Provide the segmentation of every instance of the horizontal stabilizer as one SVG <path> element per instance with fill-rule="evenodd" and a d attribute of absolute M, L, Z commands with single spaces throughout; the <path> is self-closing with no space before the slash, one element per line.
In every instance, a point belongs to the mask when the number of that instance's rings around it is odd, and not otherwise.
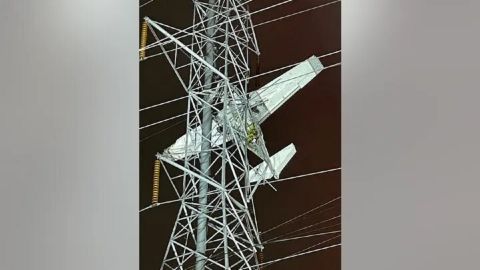
<path fill-rule="evenodd" d="M 293 142 L 269 158 L 271 162 L 277 178 L 281 172 L 294 155 L 296 153 L 296 149 Z M 267 180 L 275 176 L 273 172 L 269 169 L 268 169 L 268 163 L 264 161 L 249 171 L 249 179 L 250 183 L 252 183 L 263 180 Z"/>

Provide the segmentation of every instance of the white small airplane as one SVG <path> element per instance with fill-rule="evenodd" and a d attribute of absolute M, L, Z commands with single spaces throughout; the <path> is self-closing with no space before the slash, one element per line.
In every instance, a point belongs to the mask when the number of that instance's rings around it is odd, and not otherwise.
<path fill-rule="evenodd" d="M 259 125 L 263 122 L 297 92 L 307 84 L 325 68 L 317 57 L 313 55 L 259 89 L 247 94 L 248 105 L 246 119 L 235 108 L 235 103 L 231 106 L 234 110 L 224 108 L 212 119 L 211 146 L 215 147 L 234 139 L 243 139 L 247 148 L 261 158 L 263 162 L 249 172 L 250 177 L 257 186 L 261 182 L 254 175 L 259 175 L 259 169 L 263 174 L 262 179 L 274 177 L 278 179 L 280 173 L 296 152 L 293 143 L 270 157 L 266 148 L 262 133 Z M 172 162 L 199 154 L 201 150 L 202 134 L 200 125 L 179 138 L 159 156 Z M 183 51 L 196 59 L 223 79 L 228 80 L 225 76 L 175 37 L 149 18 L 145 17 L 146 21 L 160 32 L 172 42 L 176 43 Z M 227 127 L 226 137 L 223 137 L 225 127 Z M 230 102 L 236 102 L 234 97 Z M 269 172 L 264 171 L 268 166 Z M 224 126 L 224 121 L 229 124 Z"/>
<path fill-rule="evenodd" d="M 248 94 L 248 101 L 250 109 L 250 114 L 247 120 L 248 129 L 244 137 L 248 142 L 247 145 L 248 149 L 257 155 L 264 161 L 249 172 L 249 182 L 253 183 L 263 179 L 268 179 L 274 177 L 278 179 L 280 173 L 296 152 L 295 146 L 291 144 L 270 157 L 266 149 L 259 125 L 262 123 L 291 97 L 306 85 L 318 74 L 325 68 L 316 56 L 311 57 L 300 63 L 259 89 Z M 173 161 L 200 154 L 201 145 L 201 127 L 199 126 L 179 138 L 170 146 L 164 150 L 163 156 L 167 157 Z M 230 124 L 235 126 L 235 117 L 227 112 L 226 116 L 221 111 L 214 119 L 212 125 L 211 143 L 213 147 L 223 144 L 223 120 L 225 117 Z M 228 141 L 233 140 L 231 135 L 224 139 Z M 267 166 L 271 170 L 266 170 Z"/>

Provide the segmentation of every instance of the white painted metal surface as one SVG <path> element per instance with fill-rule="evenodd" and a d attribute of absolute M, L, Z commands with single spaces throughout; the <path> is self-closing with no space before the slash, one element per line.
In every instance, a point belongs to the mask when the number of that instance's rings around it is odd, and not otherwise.
<path fill-rule="evenodd" d="M 143 49 L 159 47 L 188 95 L 186 133 L 158 156 L 181 204 L 162 263 L 161 270 L 174 269 L 259 269 L 261 264 L 257 257 L 257 251 L 263 247 L 256 219 L 253 195 L 258 186 L 265 183 L 270 185 L 268 179 L 277 178 L 297 151 L 292 143 L 270 157 L 260 125 L 273 113 L 324 69 L 318 57 L 313 56 L 295 66 L 255 92 L 247 89 L 250 73 L 249 55 L 253 52 L 260 54 L 248 6 L 249 0 L 206 1 L 192 0 L 194 6 L 193 25 L 181 30 L 145 17 L 155 41 Z M 248 151 L 253 152 L 264 161 L 253 168 L 248 159 Z M 210 160 L 206 163 L 200 162 L 207 152 Z M 212 119 L 206 122 L 205 110 Z"/>
<path fill-rule="evenodd" d="M 247 122 L 252 123 L 252 117 L 259 123 L 263 122 L 289 99 L 312 80 L 323 70 L 323 66 L 319 59 L 314 55 L 297 65 L 259 89 L 248 94 L 249 97 L 248 102 L 252 115 L 248 117 Z M 189 155 L 196 155 L 200 152 L 201 136 L 201 130 L 200 126 L 189 132 L 178 139 L 169 147 L 164 152 L 165 156 L 169 156 L 174 160 L 179 160 L 185 158 L 185 154 Z M 218 122 L 214 121 L 212 128 L 212 146 L 220 146 L 223 142 L 223 137 L 221 132 L 219 132 L 224 125 L 220 116 Z M 227 121 L 234 122 L 235 118 L 230 111 L 227 115 Z M 251 150 L 263 159 L 263 155 L 251 147 Z M 226 140 L 230 141 L 233 137 L 227 136 Z M 220 115 L 224 113 L 222 109 L 218 114 Z M 239 101 L 239 98 L 234 99 Z"/>
<path fill-rule="evenodd" d="M 295 154 L 296 153 L 296 149 L 293 143 L 287 146 L 272 156 L 270 158 L 272 164 L 274 169 L 277 174 L 277 178 L 282 171 Z M 249 172 L 249 179 L 250 183 L 254 183 L 259 181 L 266 180 L 270 179 L 275 176 L 268 168 L 267 163 L 264 161 L 253 168 Z"/>
<path fill-rule="evenodd" d="M 250 93 L 249 95 L 252 108 L 256 108 L 258 112 L 256 117 L 260 124 L 263 122 L 290 98 L 312 80 L 318 74 L 323 70 L 323 66 L 319 59 L 315 56 L 311 56 L 311 57 L 297 65 L 280 76 L 270 82 L 256 91 Z"/>

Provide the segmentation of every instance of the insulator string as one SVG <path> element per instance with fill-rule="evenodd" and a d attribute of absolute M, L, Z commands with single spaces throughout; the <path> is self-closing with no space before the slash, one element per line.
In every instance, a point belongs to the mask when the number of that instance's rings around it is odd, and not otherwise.
<path fill-rule="evenodd" d="M 140 60 L 144 60 L 145 59 L 145 55 L 146 51 L 145 49 L 147 42 L 148 26 L 146 21 L 143 21 L 142 24 L 141 37 L 140 54 Z"/>
<path fill-rule="evenodd" d="M 160 168 L 160 160 L 158 159 L 156 159 L 154 163 L 153 180 L 152 199 L 152 204 L 154 204 L 158 203 L 159 193 L 159 186 Z"/>

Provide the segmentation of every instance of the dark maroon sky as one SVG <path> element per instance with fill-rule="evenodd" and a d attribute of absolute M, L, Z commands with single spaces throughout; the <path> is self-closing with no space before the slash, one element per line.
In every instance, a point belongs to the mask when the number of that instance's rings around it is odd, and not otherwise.
<path fill-rule="evenodd" d="M 331 168 L 340 167 L 340 144 L 341 140 L 340 123 L 340 78 L 341 70 L 339 66 L 321 72 L 312 82 L 293 97 L 261 126 L 270 153 L 274 153 L 293 141 L 297 148 L 297 153 L 282 174 L 281 178 Z M 340 4 L 336 3 L 316 10 L 256 28 L 256 34 L 261 51 L 260 62 L 260 72 L 266 71 L 301 61 L 314 54 L 318 56 L 341 49 L 340 34 Z M 341 195 L 340 172 L 335 172 L 276 184 L 277 192 L 265 187 L 256 192 L 255 201 L 260 229 L 261 231 Z M 177 210 L 177 205 L 173 204 L 152 209 L 140 214 L 140 270 L 158 270 L 162 260 Z M 148 138 L 140 143 L 140 204 L 142 208 L 150 204 L 151 198 L 152 177 L 154 154 L 168 146 L 185 131 L 185 122 L 169 128 L 177 120 L 142 130 L 140 138 Z M 185 94 L 163 57 L 156 57 L 140 63 L 140 108 L 159 103 Z M 190 0 L 161 1 L 156 0 L 140 10 L 140 18 L 148 16 L 155 20 L 177 27 L 188 27 L 191 23 L 192 6 Z M 275 264 L 267 268 L 272 270 L 295 269 L 340 269 L 340 248 L 333 249 Z M 329 2 L 324 0 L 296 0 L 291 3 L 253 16 L 254 24 Z M 287 255 L 328 237 L 267 245 L 265 251 L 265 259 L 268 260 Z M 157 109 L 153 109 L 140 114 L 140 124 L 145 125 L 184 112 L 186 108 L 185 103 L 180 102 Z M 340 203 L 334 203 L 332 208 L 272 233 L 271 236 L 295 229 L 340 214 Z M 169 187 L 166 177 L 162 175 L 160 186 L 160 200 L 175 199 L 173 192 Z M 253 11 L 281 1 L 277 0 L 258 0 L 252 2 L 249 8 Z M 340 62 L 340 54 L 321 59 L 325 66 Z M 264 84 L 279 74 L 266 76 L 257 81 L 258 86 Z"/>

